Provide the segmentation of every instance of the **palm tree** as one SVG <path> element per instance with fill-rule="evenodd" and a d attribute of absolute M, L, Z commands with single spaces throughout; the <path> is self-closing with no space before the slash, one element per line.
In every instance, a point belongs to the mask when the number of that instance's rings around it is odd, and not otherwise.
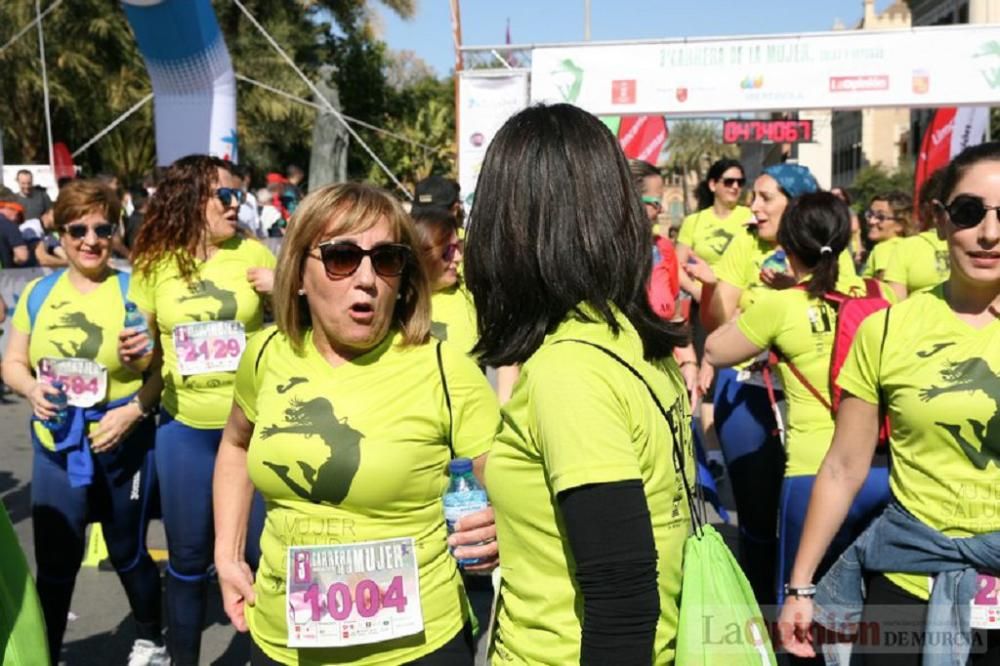
<path fill-rule="evenodd" d="M 693 175 L 695 182 L 700 182 L 711 163 L 722 157 L 737 157 L 739 153 L 738 146 L 723 143 L 719 122 L 684 120 L 669 125 L 669 133 L 666 145 L 667 156 L 666 165 L 674 171 L 683 174 L 684 201 L 686 212 L 689 207 L 689 177 Z"/>

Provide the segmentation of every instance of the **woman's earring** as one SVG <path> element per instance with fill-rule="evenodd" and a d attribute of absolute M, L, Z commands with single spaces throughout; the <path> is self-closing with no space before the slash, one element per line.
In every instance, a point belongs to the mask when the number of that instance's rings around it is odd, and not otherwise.
<path fill-rule="evenodd" d="M 305 290 L 300 288 L 297 293 L 298 293 L 299 296 L 304 296 L 305 294 Z"/>

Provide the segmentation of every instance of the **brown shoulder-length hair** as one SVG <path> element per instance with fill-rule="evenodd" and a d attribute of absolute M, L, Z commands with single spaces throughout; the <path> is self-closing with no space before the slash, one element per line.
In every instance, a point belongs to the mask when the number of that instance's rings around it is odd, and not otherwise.
<path fill-rule="evenodd" d="M 133 270 L 141 274 L 148 274 L 164 259 L 174 260 L 183 279 L 190 282 L 196 272 L 195 256 L 206 226 L 205 207 L 210 197 L 214 196 L 213 187 L 218 182 L 218 170 L 232 171 L 230 162 L 208 155 L 190 155 L 177 160 L 165 170 L 154 194 L 149 201 L 145 216 L 134 243 L 131 255 Z"/>
<path fill-rule="evenodd" d="M 426 343 L 430 329 L 430 285 L 427 268 L 420 249 L 420 242 L 413 222 L 393 196 L 380 188 L 360 183 L 343 183 L 327 186 L 312 192 L 300 202 L 291 219 L 279 253 L 272 298 L 277 326 L 288 338 L 296 349 L 301 351 L 305 332 L 312 324 L 307 297 L 301 294 L 305 263 L 318 244 L 328 238 L 365 231 L 384 219 L 388 222 L 393 241 L 411 247 L 411 257 L 403 275 L 400 287 L 401 298 L 397 301 L 394 314 L 394 324 L 402 330 L 404 344 L 411 345 Z"/>
<path fill-rule="evenodd" d="M 53 219 L 56 230 L 60 233 L 65 229 L 66 225 L 87 215 L 94 212 L 102 212 L 105 216 L 106 220 L 117 227 L 120 217 L 120 202 L 115 193 L 101 182 L 95 179 L 73 180 L 62 188 L 53 207 Z"/>

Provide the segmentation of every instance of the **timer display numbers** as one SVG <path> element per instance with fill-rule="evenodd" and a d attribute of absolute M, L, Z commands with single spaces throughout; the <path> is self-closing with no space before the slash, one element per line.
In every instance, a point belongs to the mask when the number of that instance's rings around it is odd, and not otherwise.
<path fill-rule="evenodd" d="M 723 138 L 726 144 L 743 143 L 808 143 L 813 141 L 813 120 L 754 120 L 732 119 L 724 121 Z"/>

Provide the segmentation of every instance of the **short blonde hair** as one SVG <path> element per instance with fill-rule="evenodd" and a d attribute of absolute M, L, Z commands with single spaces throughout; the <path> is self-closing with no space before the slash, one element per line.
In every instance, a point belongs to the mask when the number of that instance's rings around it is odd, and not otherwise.
<path fill-rule="evenodd" d="M 117 227 L 120 221 L 120 203 L 114 192 L 96 179 L 83 180 L 77 179 L 66 184 L 60 191 L 53 209 L 54 226 L 59 233 L 63 232 L 68 224 L 91 213 L 98 212 L 103 213 L 108 221 Z"/>
<path fill-rule="evenodd" d="M 300 351 L 306 330 L 313 327 L 306 297 L 301 294 L 305 264 L 309 255 L 324 236 L 336 236 L 366 231 L 383 219 L 388 222 L 393 241 L 411 247 L 411 257 L 403 274 L 400 289 L 401 297 L 394 308 L 394 324 L 402 330 L 404 344 L 413 345 L 427 342 L 430 330 L 430 284 L 427 270 L 414 224 L 396 199 L 383 189 L 361 183 L 343 183 L 326 186 L 311 193 L 300 202 L 291 219 L 278 257 L 273 298 L 277 326 Z M 327 229 L 332 221 L 333 229 Z"/>

